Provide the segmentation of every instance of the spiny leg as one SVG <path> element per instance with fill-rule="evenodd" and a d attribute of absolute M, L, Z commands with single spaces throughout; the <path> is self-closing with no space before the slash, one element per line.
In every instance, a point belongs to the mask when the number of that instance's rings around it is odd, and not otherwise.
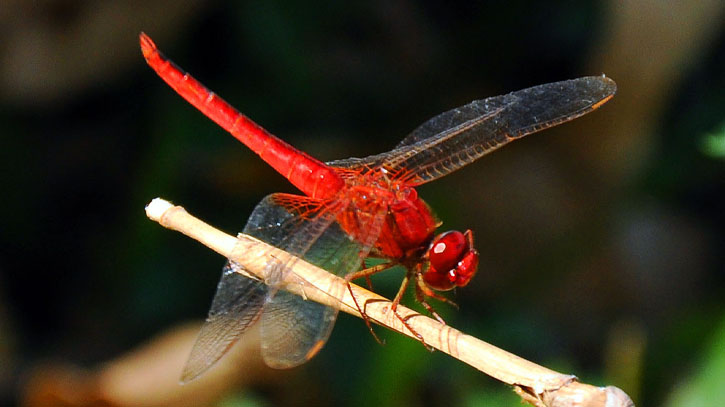
<path fill-rule="evenodd" d="M 367 301 L 364 303 L 362 309 L 360 306 L 352 290 L 352 287 L 350 281 L 347 281 L 346 284 L 351 297 L 358 311 L 363 319 L 371 334 L 374 338 L 379 344 L 384 345 L 384 343 L 377 335 L 374 331 L 368 315 L 364 310 L 367 304 Z"/>
<path fill-rule="evenodd" d="M 374 291 L 372 286 L 372 282 L 370 276 L 370 274 L 366 274 L 364 277 L 366 281 L 367 286 L 370 291 Z M 368 268 L 365 263 L 365 260 L 363 260 L 363 270 L 365 270 Z"/>
<path fill-rule="evenodd" d="M 445 325 L 445 321 L 442 318 L 426 300 L 427 297 L 433 298 L 451 305 L 458 309 L 458 305 L 449 299 L 437 293 L 428 287 L 423 279 L 421 273 L 416 273 L 416 300 L 433 316 L 441 323 Z"/>
<path fill-rule="evenodd" d="M 358 311 L 363 319 L 371 334 L 378 343 L 385 344 L 377 335 L 374 331 L 369 317 L 365 311 L 367 304 L 369 300 L 364 303 L 362 309 L 360 306 L 352 290 L 351 281 L 363 277 L 368 281 L 368 285 L 371 286 L 370 276 L 390 268 L 396 265 L 398 263 L 390 262 L 382 263 L 372 267 L 364 269 L 354 273 L 352 273 L 345 277 L 348 290 Z"/>
<path fill-rule="evenodd" d="M 459 308 L 458 304 L 446 297 L 432 290 L 425 282 L 422 277 L 422 274 L 418 274 L 417 278 L 418 286 L 425 297 L 429 297 L 448 304 L 452 306 L 458 310 Z"/>
<path fill-rule="evenodd" d="M 397 307 L 402 299 L 404 294 L 407 289 L 412 274 L 409 270 L 405 276 L 398 292 L 394 298 L 391 305 L 391 309 L 395 315 L 401 322 L 413 335 L 416 338 L 422 343 L 424 347 L 430 351 L 434 351 L 434 348 L 427 344 L 424 339 L 422 335 L 415 330 L 408 322 L 408 319 L 419 314 L 414 314 L 404 317 L 400 315 L 397 311 Z"/>
<path fill-rule="evenodd" d="M 369 277 L 372 275 L 396 266 L 399 263 L 390 261 L 383 263 L 367 268 L 365 268 L 359 271 L 350 274 L 345 278 L 350 281 L 360 278 Z"/>
<path fill-rule="evenodd" d="M 368 304 L 378 300 L 366 300 L 361 308 L 352 290 L 350 283 L 352 280 L 363 277 L 367 279 L 372 275 L 388 269 L 398 264 L 397 262 L 392 262 L 382 263 L 377 265 L 351 274 L 346 277 L 348 290 L 357 308 L 371 333 L 378 343 L 384 344 L 375 333 L 369 318 L 365 310 Z M 408 270 L 404 279 L 398 292 L 392 301 L 391 308 L 394 314 L 401 322 L 428 350 L 433 351 L 434 349 L 426 343 L 424 339 L 407 321 L 416 314 L 405 317 L 401 316 L 397 311 L 397 307 L 401 300 L 409 284 L 412 273 Z M 431 306 L 428 305 L 427 309 Z"/>

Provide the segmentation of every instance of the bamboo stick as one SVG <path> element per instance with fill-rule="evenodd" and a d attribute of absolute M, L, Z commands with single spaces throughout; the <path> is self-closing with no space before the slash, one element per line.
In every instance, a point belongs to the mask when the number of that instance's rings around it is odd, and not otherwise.
<path fill-rule="evenodd" d="M 401 305 L 397 311 L 429 346 L 448 354 L 513 387 L 523 400 L 537 407 L 634 407 L 633 402 L 623 391 L 614 386 L 598 387 L 579 382 L 575 376 L 559 373 L 519 357 Z M 250 236 L 240 234 L 234 237 L 216 229 L 191 215 L 181 206 L 175 206 L 159 197 L 146 206 L 147 216 L 165 227 L 182 233 L 196 240 L 225 257 L 237 262 L 254 275 L 250 277 L 266 281 L 265 266 L 272 258 L 285 262 L 291 255 Z M 281 288 L 356 316 L 361 317 L 344 280 L 300 259 L 292 263 L 294 268 Z M 366 304 L 365 312 L 371 321 L 408 336 L 415 337 L 390 310 L 390 300 L 351 283 L 352 291 L 358 304 Z M 342 293 L 341 298 L 333 298 L 329 292 Z"/>

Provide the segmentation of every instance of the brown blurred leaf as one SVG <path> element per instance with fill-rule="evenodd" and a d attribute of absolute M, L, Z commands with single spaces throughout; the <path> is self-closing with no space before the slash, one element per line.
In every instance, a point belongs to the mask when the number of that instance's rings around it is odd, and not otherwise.
<path fill-rule="evenodd" d="M 212 404 L 234 389 L 267 382 L 287 373 L 270 369 L 262 361 L 259 350 L 258 329 L 251 329 L 214 368 L 198 379 L 183 386 L 179 384 L 179 377 L 200 328 L 196 323 L 173 328 L 136 349 L 109 362 L 96 370 L 86 371 L 66 364 L 50 363 L 36 367 L 28 376 L 24 388 L 21 405 L 28 407 L 45 406 L 203 406 Z"/>

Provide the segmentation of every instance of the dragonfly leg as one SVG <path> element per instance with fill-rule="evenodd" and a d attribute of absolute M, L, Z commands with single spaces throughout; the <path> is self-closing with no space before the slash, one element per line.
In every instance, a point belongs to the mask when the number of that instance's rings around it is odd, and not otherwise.
<path fill-rule="evenodd" d="M 368 282 L 368 286 L 371 286 L 370 276 L 379 272 L 383 271 L 397 264 L 393 262 L 387 262 L 352 273 L 345 277 L 348 290 L 358 311 L 363 319 L 371 334 L 377 342 L 383 345 L 384 343 L 377 335 L 374 331 L 369 317 L 365 311 L 367 305 L 369 301 L 366 301 L 361 308 L 352 290 L 350 282 L 358 278 L 364 277 Z"/>
<path fill-rule="evenodd" d="M 367 286 L 370 291 L 373 291 L 372 282 L 370 276 L 371 275 L 366 275 L 365 278 Z"/>
<path fill-rule="evenodd" d="M 370 274 L 365 274 L 364 277 L 366 281 L 367 286 L 370 291 L 374 291 L 372 286 L 372 282 L 370 276 Z M 365 258 L 362 263 L 363 265 L 363 271 L 368 269 L 368 268 L 365 263 Z"/>
<path fill-rule="evenodd" d="M 420 284 L 416 284 L 416 299 L 435 319 L 442 324 L 446 324 L 444 320 L 426 300 L 426 294 L 421 288 Z"/>
<path fill-rule="evenodd" d="M 366 300 L 361 308 L 354 295 L 351 286 L 349 282 L 358 278 L 364 278 L 368 279 L 372 275 L 388 269 L 399 263 L 390 261 L 392 262 L 383 263 L 364 269 L 346 276 L 348 283 L 348 289 L 353 300 L 357 308 L 371 333 L 378 343 L 384 344 L 374 332 L 370 319 L 365 311 L 368 304 L 378 300 Z M 435 350 L 427 344 L 422 336 L 408 323 L 408 319 L 420 314 L 415 314 L 404 317 L 397 312 L 397 308 L 409 284 L 412 273 L 408 272 L 404 278 L 400 288 L 393 300 L 391 304 L 391 309 L 396 317 L 400 320 L 404 327 L 410 331 L 416 339 L 418 339 L 429 351 Z M 432 307 L 422 301 L 427 310 L 431 311 Z M 435 312 L 432 313 L 437 316 Z"/>
<path fill-rule="evenodd" d="M 394 298 L 392 302 L 391 309 L 396 312 L 398 305 L 402 299 L 402 297 L 407 289 L 410 279 L 410 273 L 406 273 L 406 275 L 403 280 L 400 287 L 398 292 Z"/>
<path fill-rule="evenodd" d="M 371 334 L 374 338 L 379 344 L 384 345 L 384 341 L 381 340 L 374 331 L 369 317 L 365 311 L 368 301 L 364 303 L 362 309 L 360 306 L 352 290 L 351 282 L 347 281 L 347 287 L 351 297 L 357 309 L 369 330 Z"/>
<path fill-rule="evenodd" d="M 350 274 L 346 276 L 346 280 L 351 281 L 360 278 L 364 278 L 362 277 L 368 278 L 372 275 L 388 269 L 398 264 L 399 263 L 391 261 L 389 262 L 383 263 L 367 268 L 361 270 Z"/>
<path fill-rule="evenodd" d="M 414 337 L 421 342 L 426 349 L 432 352 L 436 349 L 427 344 L 424 339 L 407 321 L 413 317 L 421 315 L 421 314 L 416 313 L 404 317 L 391 307 L 391 309 L 396 318 L 402 323 L 405 328 L 409 330 Z M 364 303 L 363 308 L 367 307 L 368 304 L 378 302 L 390 302 L 382 299 L 369 299 Z"/>
<path fill-rule="evenodd" d="M 400 288 L 398 292 L 393 300 L 391 305 L 391 309 L 396 317 L 400 320 L 403 325 L 422 343 L 424 347 L 430 351 L 435 350 L 431 346 L 427 344 L 421 334 L 418 333 L 408 322 L 409 319 L 420 314 L 414 314 L 403 317 L 397 312 L 397 308 L 409 284 L 412 272 L 409 271 L 404 278 Z"/>
<path fill-rule="evenodd" d="M 444 296 L 439 294 L 431 289 L 425 282 L 422 278 L 422 274 L 418 274 L 417 277 L 417 293 L 424 297 L 433 298 L 437 300 L 448 304 L 452 306 L 457 309 L 459 309 L 458 304 L 448 298 Z"/>

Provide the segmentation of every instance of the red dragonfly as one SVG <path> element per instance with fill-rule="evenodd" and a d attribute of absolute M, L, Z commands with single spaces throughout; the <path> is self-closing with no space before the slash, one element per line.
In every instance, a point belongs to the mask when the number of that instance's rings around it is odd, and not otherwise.
<path fill-rule="evenodd" d="M 418 196 L 415 187 L 448 174 L 513 140 L 579 117 L 599 107 L 614 95 L 617 84 L 605 76 L 586 77 L 537 86 L 508 94 L 475 101 L 432 118 L 403 139 L 392 151 L 364 158 L 352 158 L 324 163 L 298 150 L 264 130 L 163 56 L 149 37 L 142 33 L 139 41 L 146 61 L 175 91 L 203 113 L 246 145 L 300 190 L 305 196 L 278 193 L 267 196 L 253 211 L 243 231 L 350 281 L 398 265 L 404 266 L 408 271 L 391 307 L 394 312 L 409 283 L 413 281 L 417 299 L 435 316 L 426 298 L 446 299 L 433 290 L 443 291 L 466 285 L 476 272 L 478 261 L 471 231 L 451 231 L 436 235 L 435 231 L 440 223 L 425 202 Z M 338 311 L 277 288 L 292 266 L 271 261 L 267 266 L 272 276 L 266 282 L 248 278 L 241 264 L 230 260 L 225 266 L 208 316 L 182 375 L 182 381 L 193 380 L 218 361 L 251 324 L 261 319 L 262 354 L 267 365 L 278 368 L 289 368 L 304 363 L 316 354 L 328 339 Z M 385 259 L 386 263 L 363 270 L 366 257 Z M 328 293 L 336 299 L 342 293 Z"/>

